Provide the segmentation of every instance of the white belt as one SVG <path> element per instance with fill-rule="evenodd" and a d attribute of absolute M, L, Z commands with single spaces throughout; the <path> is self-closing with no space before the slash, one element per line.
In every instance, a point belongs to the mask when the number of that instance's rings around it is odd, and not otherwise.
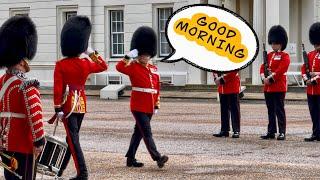
<path fill-rule="evenodd" d="M 156 89 L 146 88 L 132 87 L 133 92 L 134 91 L 145 92 L 146 93 L 157 94 L 158 91 Z"/>
<path fill-rule="evenodd" d="M 26 117 L 25 114 L 20 113 L 6 112 L 1 112 L 0 114 L 0 118 L 12 118 L 10 117 L 17 118 L 25 118 Z"/>

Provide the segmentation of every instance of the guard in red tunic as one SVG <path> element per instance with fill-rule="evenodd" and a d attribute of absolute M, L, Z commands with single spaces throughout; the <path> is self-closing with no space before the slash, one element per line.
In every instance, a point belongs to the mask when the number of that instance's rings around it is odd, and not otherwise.
<path fill-rule="evenodd" d="M 61 34 L 61 45 L 62 55 L 66 57 L 56 62 L 54 73 L 54 105 L 56 114 L 58 118 L 56 119 L 63 119 L 64 124 L 67 136 L 68 149 L 60 170 L 57 176 L 61 176 L 67 165 L 70 159 L 70 155 L 72 155 L 77 172 L 77 176 L 71 179 L 88 179 L 88 173 L 84 157 L 79 140 L 79 133 L 82 121 L 86 112 L 86 106 L 85 83 L 88 77 L 92 73 L 98 73 L 107 70 L 107 64 L 97 52 L 88 47 L 88 42 L 91 31 L 91 23 L 87 16 L 76 16 L 70 18 L 63 27 Z M 78 57 L 83 53 L 87 54 L 89 58 L 82 58 Z"/>
<path fill-rule="evenodd" d="M 284 106 L 284 102 L 285 96 L 287 89 L 287 78 L 286 73 L 288 70 L 290 62 L 290 58 L 288 54 L 282 50 L 286 48 L 288 40 L 287 34 L 284 28 L 280 25 L 276 25 L 271 28 L 268 34 L 268 42 L 271 46 L 273 50 L 272 52 L 268 53 L 267 57 L 268 65 L 267 71 L 269 72 L 267 77 L 265 77 L 265 68 L 263 63 L 260 68 L 260 72 L 261 78 L 264 84 L 264 89 L 265 99 L 268 111 L 268 116 L 269 122 L 268 127 L 268 131 L 266 135 L 261 136 L 262 139 L 274 139 L 277 132 L 276 118 L 277 116 L 278 121 L 279 135 L 276 140 L 285 140 L 286 126 L 286 116 Z"/>
<path fill-rule="evenodd" d="M 240 85 L 240 79 L 238 71 L 235 71 L 224 74 L 221 74 L 213 73 L 214 78 L 215 82 L 218 86 L 219 97 L 220 101 L 221 119 L 221 131 L 217 134 L 213 134 L 213 136 L 218 137 L 229 137 L 230 125 L 229 126 L 230 116 L 231 114 L 231 120 L 233 132 L 232 138 L 239 138 L 240 134 L 240 105 L 239 101 Z"/>
<path fill-rule="evenodd" d="M 35 160 L 41 152 L 45 142 L 42 115 L 42 108 L 38 88 L 40 83 L 35 79 L 28 79 L 24 74 L 30 70 L 27 62 L 34 57 L 37 47 L 37 33 L 35 25 L 29 17 L 21 16 L 14 16 L 7 20 L 2 26 L 0 30 L 0 68 L 7 68 L 6 72 L 0 79 L 0 139 L 1 157 L 2 161 L 12 169 L 5 169 L 4 172 L 5 179 L 10 180 L 16 179 L 20 176 L 25 180 L 31 180 L 36 178 L 36 167 Z M 16 159 L 18 164 L 12 164 L 6 155 L 11 156 Z M 9 171 L 16 170 L 13 172 Z"/>
<path fill-rule="evenodd" d="M 128 151 L 126 155 L 127 159 L 127 167 L 142 167 L 144 164 L 136 160 L 135 157 L 141 139 L 143 139 L 148 150 L 153 160 L 157 162 L 158 167 L 162 168 L 169 158 L 165 155 L 161 156 L 157 149 L 152 136 L 150 121 L 153 115 L 160 107 L 159 100 L 160 100 L 159 93 L 160 88 L 159 79 L 159 75 L 157 71 L 157 67 L 149 63 L 150 59 L 156 55 L 156 46 L 157 44 L 156 35 L 153 29 L 149 27 L 144 26 L 137 29 L 134 33 L 131 42 L 131 51 L 116 65 L 116 69 L 120 72 L 129 76 L 132 87 L 132 91 L 130 104 L 131 110 L 136 122 Z M 131 62 L 130 58 L 137 58 Z"/>
<path fill-rule="evenodd" d="M 312 127 L 312 134 L 310 137 L 303 139 L 306 141 L 316 141 L 314 140 L 320 141 L 320 77 L 320 22 L 316 22 L 310 27 L 309 32 L 309 39 L 311 43 L 314 47 L 314 50 L 308 53 L 307 57 L 308 65 L 304 64 L 301 69 L 303 79 L 307 85 L 307 96 L 309 109 L 312 121 L 313 126 Z"/>

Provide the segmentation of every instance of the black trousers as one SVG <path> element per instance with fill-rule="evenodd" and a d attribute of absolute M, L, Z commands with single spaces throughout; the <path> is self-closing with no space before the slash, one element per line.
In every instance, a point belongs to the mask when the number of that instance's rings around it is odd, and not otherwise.
<path fill-rule="evenodd" d="M 14 152 L 10 152 L 4 151 L 4 153 L 10 156 L 13 156 L 18 162 L 18 169 L 14 171 L 21 176 L 23 180 L 34 180 L 36 177 L 36 165 L 37 164 L 33 165 L 33 154 L 26 154 Z M 4 176 L 6 180 L 17 180 L 20 179 L 10 172 L 8 170 L 4 169 Z M 10 165 L 10 160 L 5 157 L 1 155 L 1 158 L 3 162 L 7 165 Z M 34 170 L 31 169 L 35 168 L 34 169 Z"/>
<path fill-rule="evenodd" d="M 276 118 L 278 119 L 278 123 L 279 133 L 286 133 L 286 116 L 284 106 L 285 92 L 270 92 L 272 93 L 265 92 L 264 95 L 265 95 L 265 99 L 268 111 L 268 117 L 269 121 L 268 128 L 268 133 L 277 133 L 277 127 Z"/>
<path fill-rule="evenodd" d="M 145 113 L 141 112 L 133 111 L 132 113 L 136 121 L 135 127 L 134 128 L 134 132 L 132 136 L 129 148 L 127 152 L 126 157 L 131 158 L 135 158 L 135 155 L 140 143 L 142 137 L 144 141 L 148 151 L 150 154 L 153 160 L 155 161 L 159 160 L 161 156 L 157 149 L 153 139 L 152 134 L 150 122 L 152 117 L 152 114 Z"/>
<path fill-rule="evenodd" d="M 230 119 L 230 114 L 231 116 L 231 120 L 233 132 L 240 132 L 240 111 L 239 94 L 219 94 L 220 100 L 221 120 L 221 132 L 228 132 L 230 131 L 230 127 L 229 123 Z"/>
<path fill-rule="evenodd" d="M 68 146 L 65 157 L 61 166 L 60 171 L 63 172 L 66 168 L 70 160 L 71 156 L 72 155 L 77 172 L 77 176 L 83 175 L 87 175 L 88 173 L 83 153 L 80 144 L 79 137 L 79 133 L 84 115 L 83 113 L 73 113 L 65 120 L 64 121 L 64 126 L 67 134 L 66 138 Z"/>
<path fill-rule="evenodd" d="M 309 109 L 313 125 L 312 128 L 312 132 L 314 136 L 320 136 L 320 95 L 307 95 Z"/>

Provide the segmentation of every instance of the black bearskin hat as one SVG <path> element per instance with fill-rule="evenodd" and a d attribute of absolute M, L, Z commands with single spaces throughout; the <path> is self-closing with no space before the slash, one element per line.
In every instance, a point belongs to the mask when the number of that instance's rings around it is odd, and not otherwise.
<path fill-rule="evenodd" d="M 0 67 L 9 67 L 13 66 L 17 64 L 22 60 L 26 58 L 30 60 L 35 56 L 37 50 L 37 46 L 38 38 L 35 24 L 32 21 L 29 17 L 25 16 L 13 16 L 3 23 L 0 29 Z"/>
<path fill-rule="evenodd" d="M 156 55 L 157 49 L 157 39 L 156 34 L 152 28 L 145 26 L 141 26 L 143 27 L 139 27 L 134 33 L 131 41 L 131 45 L 130 50 L 137 49 L 139 55 L 146 54 L 151 55 L 149 56 L 153 57 Z"/>
<path fill-rule="evenodd" d="M 280 44 L 282 45 L 281 49 L 282 51 L 287 48 L 286 47 L 288 42 L 288 37 L 286 31 L 283 27 L 279 25 L 275 25 L 274 27 L 273 25 L 269 31 L 268 36 L 268 42 L 271 46 L 272 43 Z"/>
<path fill-rule="evenodd" d="M 66 23 L 65 23 L 61 32 L 61 47 L 62 55 L 68 57 L 76 57 L 87 50 L 88 46 L 88 43 L 92 27 L 89 18 L 85 16 L 72 16 L 74 17 L 69 18 Z"/>
<path fill-rule="evenodd" d="M 320 22 L 315 22 L 317 23 L 312 24 L 309 30 L 309 39 L 311 44 L 314 45 L 320 45 Z"/>

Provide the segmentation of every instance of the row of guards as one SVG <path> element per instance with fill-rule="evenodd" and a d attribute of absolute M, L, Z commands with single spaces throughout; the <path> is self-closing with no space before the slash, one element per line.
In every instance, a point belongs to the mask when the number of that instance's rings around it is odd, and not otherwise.
<path fill-rule="evenodd" d="M 79 140 L 79 133 L 84 116 L 87 111 L 85 91 L 85 82 L 89 74 L 107 70 L 108 66 L 98 52 L 91 49 L 88 43 L 91 32 L 91 23 L 87 16 L 73 16 L 65 24 L 61 33 L 61 48 L 64 58 L 56 62 L 54 73 L 54 104 L 55 114 L 47 123 L 56 125 L 54 132 L 59 121 L 63 122 L 66 132 L 66 142 L 58 137 L 45 134 L 43 126 L 42 106 L 39 90 L 39 82 L 35 79 L 28 79 L 25 74 L 30 70 L 28 63 L 35 56 L 37 48 L 37 35 L 36 26 L 29 17 L 21 16 L 15 16 L 8 19 L 0 28 L 0 68 L 6 68 L 6 72 L 0 79 L 0 134 L 1 160 L 0 165 L 5 168 L 4 175 L 6 179 L 35 179 L 37 172 L 61 178 L 72 155 L 77 174 L 73 179 L 88 179 L 88 170 Z M 156 54 L 157 37 L 153 29 L 149 27 L 144 26 L 139 28 L 134 32 L 131 42 L 131 51 L 115 66 L 118 71 L 129 76 L 132 86 L 132 92 L 130 106 L 135 122 L 134 130 L 126 156 L 128 167 L 143 167 L 143 163 L 136 160 L 135 156 L 141 140 L 143 139 L 152 158 L 159 168 L 163 168 L 169 158 L 165 155 L 161 155 L 157 149 L 152 136 L 150 121 L 160 107 L 160 80 L 157 67 L 149 63 Z M 284 101 L 287 88 L 287 79 L 286 75 L 290 62 L 289 55 L 283 51 L 286 47 L 288 39 L 287 34 L 283 27 L 278 25 L 271 28 L 268 35 L 268 42 L 271 46 L 273 51 L 268 54 L 264 51 L 264 61 L 260 69 L 261 79 L 264 84 L 264 93 L 268 111 L 269 121 L 267 134 L 260 137 L 264 139 L 274 139 L 277 132 L 277 118 L 279 131 L 278 140 L 284 140 L 286 132 L 286 119 L 284 107 Z M 303 78 L 307 85 L 308 102 L 313 126 L 312 136 L 304 140 L 309 141 L 320 140 L 320 56 L 320 23 L 315 23 L 310 27 L 309 38 L 315 49 L 308 54 L 304 53 L 305 63 L 301 69 Z M 221 107 L 221 131 L 213 136 L 222 137 L 229 137 L 229 120 L 231 115 L 233 133 L 232 138 L 240 138 L 240 105 L 239 101 L 240 85 L 240 79 L 238 71 L 223 74 L 214 72 L 215 83 L 219 85 L 218 89 Z"/>
<path fill-rule="evenodd" d="M 271 27 L 268 34 L 268 44 L 271 45 L 272 51 L 273 52 L 267 53 L 264 43 L 263 46 L 263 63 L 260 68 L 260 72 L 261 80 L 264 85 L 264 92 L 265 100 L 268 112 L 268 119 L 269 121 L 266 134 L 259 137 L 262 139 L 275 139 L 277 131 L 279 133 L 276 140 L 285 140 L 286 136 L 286 116 L 284 106 L 285 106 L 284 102 L 287 89 L 287 73 L 290 62 L 290 58 L 288 53 L 284 52 L 286 48 L 288 40 L 287 34 L 284 28 L 279 25 Z M 309 30 L 309 37 L 310 43 L 314 46 L 314 50 L 308 53 L 304 50 L 304 44 L 302 44 L 304 64 L 301 68 L 301 72 L 302 78 L 307 86 L 307 94 L 308 104 L 313 126 L 311 136 L 304 139 L 306 141 L 320 141 L 320 23 L 318 22 L 312 24 Z M 230 125 L 230 116 L 233 133 L 232 138 L 240 138 L 240 110 L 239 95 L 241 95 L 241 89 L 238 71 L 234 71 L 226 74 L 214 73 L 214 77 L 215 83 L 219 86 L 218 88 L 221 112 L 221 129 L 219 133 L 212 135 L 216 137 L 229 137 Z"/>

